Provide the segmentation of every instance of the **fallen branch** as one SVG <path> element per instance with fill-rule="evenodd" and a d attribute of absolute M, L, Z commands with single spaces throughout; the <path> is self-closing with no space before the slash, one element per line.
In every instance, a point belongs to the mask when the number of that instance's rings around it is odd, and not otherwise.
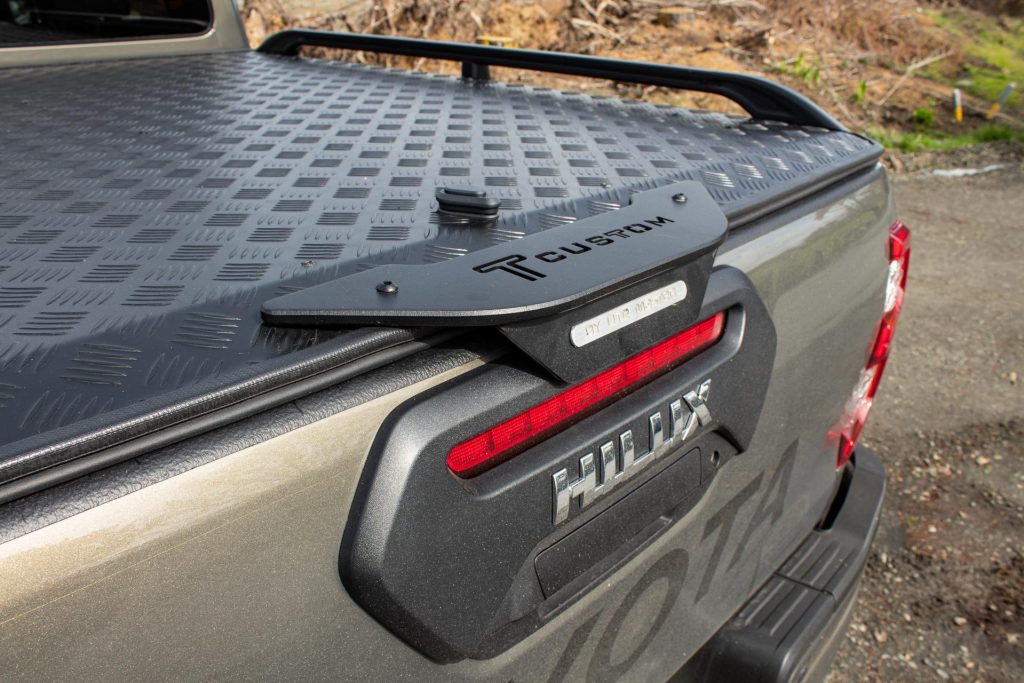
<path fill-rule="evenodd" d="M 590 5 L 586 0 L 578 0 L 581 7 L 592 17 L 595 22 L 601 22 L 600 10 L 597 10 Z"/>
<path fill-rule="evenodd" d="M 909 77 L 917 70 L 946 58 L 953 54 L 953 50 L 946 51 L 917 61 L 909 65 L 903 74 L 883 97 L 878 101 L 877 106 L 881 107 L 898 91 Z"/>
<path fill-rule="evenodd" d="M 627 37 L 620 34 L 597 23 L 577 18 L 571 18 L 570 23 L 576 28 L 586 30 L 593 34 L 615 41 L 618 44 L 624 44 Z"/>

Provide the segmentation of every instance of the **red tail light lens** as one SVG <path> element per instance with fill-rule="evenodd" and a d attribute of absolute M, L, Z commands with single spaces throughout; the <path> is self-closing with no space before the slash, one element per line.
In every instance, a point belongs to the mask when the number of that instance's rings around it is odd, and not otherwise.
<path fill-rule="evenodd" d="M 684 331 L 571 388 L 452 448 L 447 457 L 448 467 L 461 478 L 476 475 L 525 450 L 530 446 L 568 427 L 575 422 L 645 384 L 717 342 L 724 331 L 725 314 L 721 312 Z"/>
<path fill-rule="evenodd" d="M 871 407 L 889 355 L 895 327 L 903 305 L 908 272 L 910 252 L 910 232 L 906 225 L 898 221 L 890 228 L 889 241 L 889 262 L 883 315 L 876 331 L 872 347 L 866 367 L 861 372 L 856 385 L 841 417 L 830 435 L 838 440 L 837 467 L 842 467 L 851 457 Z"/>

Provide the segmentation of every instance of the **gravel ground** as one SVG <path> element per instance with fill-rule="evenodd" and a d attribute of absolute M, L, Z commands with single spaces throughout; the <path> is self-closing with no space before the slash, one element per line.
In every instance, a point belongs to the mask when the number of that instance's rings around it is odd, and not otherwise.
<path fill-rule="evenodd" d="M 889 471 L 889 487 L 880 530 L 867 567 L 850 634 L 842 649 L 829 681 L 1024 681 L 1024 396 L 1024 167 L 1016 157 L 1001 171 L 967 178 L 941 178 L 918 171 L 897 175 L 895 189 L 900 215 L 914 231 L 908 297 L 881 392 L 865 431 L 864 441 L 880 453 Z M 936 161 L 936 166 L 981 166 L 959 158 Z"/>

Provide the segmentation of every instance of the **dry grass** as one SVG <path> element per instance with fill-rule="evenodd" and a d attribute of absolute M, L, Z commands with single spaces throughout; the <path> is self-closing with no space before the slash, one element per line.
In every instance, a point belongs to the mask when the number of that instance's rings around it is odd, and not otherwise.
<path fill-rule="evenodd" d="M 909 0 L 771 0 L 765 4 L 773 23 L 784 26 L 793 31 L 798 39 L 813 45 L 822 54 L 831 54 L 844 59 L 883 61 L 893 64 L 909 63 L 934 53 L 947 50 L 951 47 L 941 34 L 931 31 L 929 22 L 918 13 L 919 3 Z"/>

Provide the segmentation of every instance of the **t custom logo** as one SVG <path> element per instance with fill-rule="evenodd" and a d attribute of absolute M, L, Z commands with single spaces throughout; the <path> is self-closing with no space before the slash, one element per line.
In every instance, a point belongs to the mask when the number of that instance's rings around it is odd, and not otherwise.
<path fill-rule="evenodd" d="M 520 264 L 528 258 L 522 255 L 511 255 L 506 257 L 485 263 L 474 267 L 473 270 L 479 273 L 488 273 L 497 270 L 507 272 L 532 282 L 545 277 L 547 275 L 518 264 Z"/>
<path fill-rule="evenodd" d="M 621 242 L 629 237 L 645 234 L 658 227 L 675 222 L 674 220 L 660 216 L 587 237 L 581 240 L 530 256 L 514 254 L 474 266 L 471 270 L 484 274 L 500 270 L 531 282 L 544 278 L 546 274 L 535 269 L 535 264 L 531 263 L 531 267 L 523 265 L 523 261 L 538 261 L 548 264 L 554 264 L 565 260 L 572 256 L 582 255 L 593 251 L 594 247 L 610 246 Z"/>

